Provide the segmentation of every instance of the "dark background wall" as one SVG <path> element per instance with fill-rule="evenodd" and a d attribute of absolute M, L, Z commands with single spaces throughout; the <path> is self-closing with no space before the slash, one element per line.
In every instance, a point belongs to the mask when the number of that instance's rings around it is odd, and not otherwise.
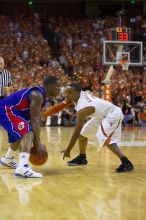
<path fill-rule="evenodd" d="M 104 1 L 106 0 L 99 1 L 101 0 L 85 0 L 51 0 L 19 0 L 15 1 L 11 0 L 0 0 L 0 13 L 3 14 L 3 13 L 12 14 L 22 13 L 26 14 L 34 12 L 38 12 L 41 16 L 42 17 L 47 17 L 49 13 L 49 15 L 57 15 L 55 16 L 62 14 L 67 15 L 71 15 L 79 17 L 83 17 L 92 18 L 99 16 L 103 17 L 108 15 L 111 16 L 115 16 L 116 11 L 123 9 L 127 9 L 130 14 L 134 15 L 139 14 L 146 15 L 146 1 L 144 0 L 135 0 L 134 4 L 131 3 L 132 0 L 120 1 L 121 0 Z M 30 7 L 29 2 L 33 1 L 31 6 Z"/>

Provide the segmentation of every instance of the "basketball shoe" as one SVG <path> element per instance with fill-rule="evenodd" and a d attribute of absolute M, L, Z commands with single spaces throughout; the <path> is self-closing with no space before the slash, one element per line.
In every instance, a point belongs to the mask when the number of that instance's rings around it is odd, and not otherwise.
<path fill-rule="evenodd" d="M 118 173 L 129 172 L 133 170 L 134 170 L 134 166 L 129 160 L 127 164 L 121 164 L 115 171 Z"/>
<path fill-rule="evenodd" d="M 0 161 L 0 164 L 3 166 L 15 169 L 17 168 L 17 163 L 15 159 L 13 158 L 15 157 L 9 158 L 5 158 L 7 157 L 3 156 Z"/>
<path fill-rule="evenodd" d="M 33 178 L 43 178 L 43 175 L 40 173 L 34 172 L 28 165 L 27 163 L 26 165 L 25 165 L 22 167 L 17 167 L 15 171 L 15 174 L 13 174 L 17 177 Z"/>
<path fill-rule="evenodd" d="M 72 160 L 67 162 L 68 167 L 69 166 L 73 166 L 86 165 L 88 164 L 88 162 L 86 158 L 86 155 L 80 155 L 82 154 L 78 155 L 77 157 Z"/>

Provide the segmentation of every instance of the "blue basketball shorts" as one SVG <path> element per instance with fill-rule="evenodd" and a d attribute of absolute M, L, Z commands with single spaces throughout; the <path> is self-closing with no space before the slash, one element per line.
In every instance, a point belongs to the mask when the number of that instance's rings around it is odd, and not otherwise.
<path fill-rule="evenodd" d="M 8 135 L 8 141 L 9 143 L 13 143 L 19 140 L 27 133 L 32 130 L 30 125 L 27 120 L 26 120 L 21 112 L 17 110 L 12 107 L 4 106 L 0 106 L 0 125 L 7 131 Z"/>

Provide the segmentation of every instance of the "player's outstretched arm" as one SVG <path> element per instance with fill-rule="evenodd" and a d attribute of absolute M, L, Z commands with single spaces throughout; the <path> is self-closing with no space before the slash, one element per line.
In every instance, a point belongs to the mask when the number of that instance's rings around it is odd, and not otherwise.
<path fill-rule="evenodd" d="M 71 150 L 74 146 L 80 135 L 80 133 L 85 123 L 86 117 L 94 113 L 95 109 L 94 107 L 89 107 L 85 108 L 81 110 L 77 113 L 77 123 L 73 134 L 70 141 L 68 146 L 64 152 L 63 159 L 66 157 L 70 157 L 70 152 Z"/>

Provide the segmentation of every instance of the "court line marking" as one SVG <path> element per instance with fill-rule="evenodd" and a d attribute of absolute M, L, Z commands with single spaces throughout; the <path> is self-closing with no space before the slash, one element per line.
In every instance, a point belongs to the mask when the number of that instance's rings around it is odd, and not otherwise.
<path fill-rule="evenodd" d="M 146 147 L 146 141 L 122 141 L 120 144 L 121 148 L 122 146 L 131 147 Z M 94 146 L 98 147 L 98 142 L 96 145 L 93 141 L 89 141 L 88 143 Z"/>
<path fill-rule="evenodd" d="M 140 146 L 141 147 L 146 147 L 146 141 L 122 141 L 120 145 L 121 146 L 134 147 Z"/>

